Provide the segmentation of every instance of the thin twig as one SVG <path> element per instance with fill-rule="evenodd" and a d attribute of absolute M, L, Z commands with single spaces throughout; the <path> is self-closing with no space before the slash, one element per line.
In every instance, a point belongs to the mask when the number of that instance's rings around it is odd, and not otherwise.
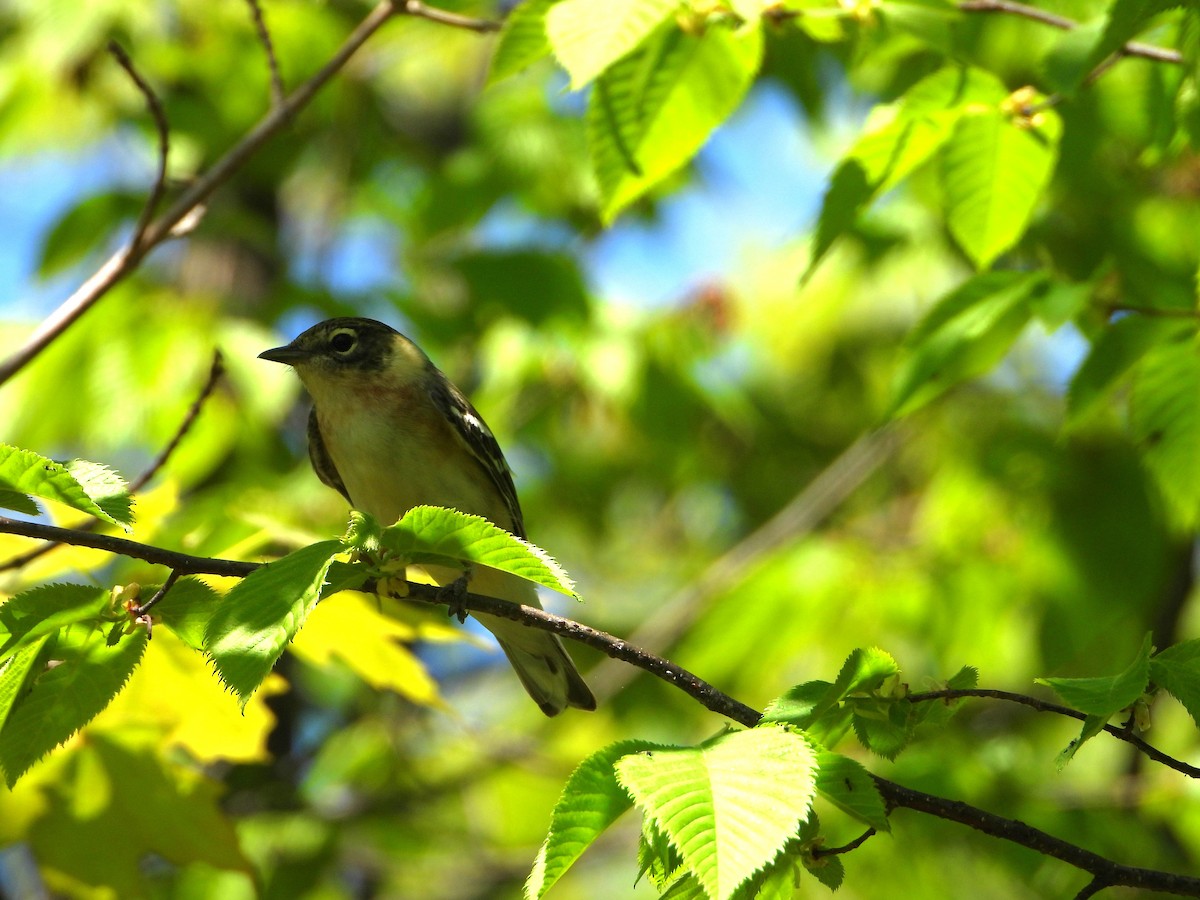
<path fill-rule="evenodd" d="M 1029 5 L 1011 0 L 961 0 L 956 7 L 961 11 L 1008 14 L 1024 18 L 1062 30 L 1072 30 L 1079 27 L 1079 22 Z M 1173 64 L 1181 64 L 1184 56 L 1178 51 L 1138 42 L 1130 41 L 1122 45 L 1117 51 L 1117 55 Z"/>
<path fill-rule="evenodd" d="M 813 849 L 812 854 L 813 858 L 818 858 L 834 856 L 844 854 L 853 851 L 863 844 L 868 839 L 876 834 L 876 829 L 872 827 L 867 829 L 864 833 L 854 840 L 843 846 L 831 848 L 817 847 Z"/>
<path fill-rule="evenodd" d="M 268 64 L 272 105 L 277 106 L 283 103 L 285 95 L 285 90 L 272 40 L 267 26 L 259 0 L 247 0 L 257 36 L 264 49 Z"/>
<path fill-rule="evenodd" d="M 1083 721 L 1088 718 L 1086 714 L 1075 709 L 1019 693 L 993 689 L 948 689 L 910 694 L 906 699 L 910 702 L 926 702 L 936 700 L 948 700 L 968 698 L 983 698 L 1000 700 L 1019 704 L 1040 712 L 1049 712 Z M 1131 745 L 1152 760 L 1192 778 L 1200 778 L 1200 769 L 1167 755 L 1126 729 L 1105 723 L 1103 730 L 1114 737 Z"/>
<path fill-rule="evenodd" d="M 464 16 L 444 10 L 428 6 L 419 0 L 396 0 L 395 4 L 398 12 L 411 16 L 425 19 L 442 24 L 482 33 L 498 32 L 502 26 L 500 22 Z"/>
<path fill-rule="evenodd" d="M 131 254 L 140 245 L 165 191 L 170 143 L 169 124 L 162 104 L 156 93 L 139 73 L 125 50 L 114 40 L 110 40 L 107 49 L 129 76 L 143 96 L 157 130 L 158 158 L 156 174 L 149 194 L 144 204 L 126 250 Z"/>
<path fill-rule="evenodd" d="M 215 388 L 224 372 L 223 358 L 219 349 L 214 351 L 208 378 L 169 442 L 147 468 L 129 484 L 127 489 L 130 494 L 138 493 L 164 466 L 195 422 L 204 404 Z M 58 546 L 59 542 L 49 542 L 0 564 L 0 572 L 21 568 Z M 79 527 L 81 531 L 90 531 L 99 526 L 100 520 L 94 519 Z"/>
<path fill-rule="evenodd" d="M 132 615 L 139 617 L 144 615 L 165 597 L 181 576 L 182 574 L 179 570 L 173 569 L 166 580 L 156 593 L 146 602 L 130 610 Z"/>
<path fill-rule="evenodd" d="M 139 242 L 131 243 L 114 254 L 46 319 L 38 327 L 24 345 L 0 365 L 0 385 L 6 383 L 131 272 L 150 251 L 169 238 L 178 224 L 194 212 L 216 189 L 227 181 L 271 138 L 282 129 L 347 62 L 354 54 L 398 10 L 392 0 L 382 1 L 364 18 L 325 65 L 268 113 L 236 144 L 207 171 L 188 186 L 168 209 L 147 226 Z"/>

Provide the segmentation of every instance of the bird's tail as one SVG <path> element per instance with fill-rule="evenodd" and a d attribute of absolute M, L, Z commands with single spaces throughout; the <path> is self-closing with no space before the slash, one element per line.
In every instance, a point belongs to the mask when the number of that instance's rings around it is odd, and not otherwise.
<path fill-rule="evenodd" d="M 525 689 L 546 715 L 555 716 L 568 706 L 588 710 L 596 709 L 596 701 L 558 636 L 498 617 L 475 613 L 475 617 L 494 634 Z"/>

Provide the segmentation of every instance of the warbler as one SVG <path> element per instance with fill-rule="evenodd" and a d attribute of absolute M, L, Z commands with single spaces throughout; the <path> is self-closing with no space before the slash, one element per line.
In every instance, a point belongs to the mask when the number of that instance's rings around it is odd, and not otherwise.
<path fill-rule="evenodd" d="M 341 493 L 352 506 L 390 525 L 415 505 L 435 505 L 481 516 L 519 537 L 524 537 L 524 523 L 510 469 L 491 430 L 464 395 L 413 342 L 387 324 L 367 318 L 343 317 L 326 320 L 303 332 L 289 344 L 262 352 L 260 358 L 292 366 L 315 402 L 308 421 L 308 443 L 311 462 L 320 480 Z M 475 612 L 475 617 L 494 634 L 525 688 L 546 715 L 554 716 L 568 706 L 589 710 L 596 709 L 594 697 L 557 636 L 498 617 Z M 541 608 L 536 590 L 531 581 L 478 565 L 470 571 L 469 589 L 476 593 Z M 449 585 L 463 574 L 450 567 L 422 566 L 438 584 Z"/>

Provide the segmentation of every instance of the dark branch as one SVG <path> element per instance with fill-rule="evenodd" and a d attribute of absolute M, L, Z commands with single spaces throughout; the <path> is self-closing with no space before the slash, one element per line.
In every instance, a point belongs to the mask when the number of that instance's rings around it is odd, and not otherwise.
<path fill-rule="evenodd" d="M 1049 712 L 1083 721 L 1087 718 L 1086 714 L 1075 709 L 1022 694 L 994 689 L 948 689 L 944 690 L 910 694 L 906 699 L 910 702 L 922 702 L 968 698 L 979 698 L 996 699 L 1019 704 L 1041 712 Z M 1192 778 L 1200 778 L 1200 769 L 1167 755 L 1126 729 L 1106 723 L 1102 729 L 1114 737 L 1131 745 L 1151 759 Z"/>
<path fill-rule="evenodd" d="M 395 6 L 398 12 L 411 16 L 425 19 L 442 24 L 482 33 L 498 32 L 502 26 L 500 22 L 469 17 L 464 16 L 426 5 L 420 0 L 395 0 Z"/>
<path fill-rule="evenodd" d="M 877 776 L 872 776 L 889 811 L 905 808 L 963 824 L 988 835 L 1023 846 L 1088 872 L 1099 886 L 1129 886 L 1200 898 L 1200 878 L 1122 865 L 1021 822 L 998 816 L 965 803 L 917 791 Z M 749 728 L 761 721 L 761 714 L 679 666 L 650 654 L 616 637 L 543 610 L 469 593 L 447 600 L 446 592 L 436 586 L 409 582 L 409 599 L 496 615 L 587 644 L 614 658 L 622 659 L 674 685 L 709 709 Z M 0 517 L 0 531 L 79 544 L 168 566 L 178 574 L 210 574 L 245 577 L 260 564 L 190 556 L 118 538 L 82 533 Z M 870 837 L 868 833 L 838 852 L 845 852 Z M 375 587 L 369 583 L 361 589 L 369 591 Z"/>
<path fill-rule="evenodd" d="M 257 36 L 264 49 L 268 65 L 271 95 L 273 106 L 278 106 L 284 101 L 285 91 L 277 58 L 269 31 L 266 25 L 262 9 L 259 0 L 247 0 Z"/>
<path fill-rule="evenodd" d="M 864 833 L 854 840 L 847 844 L 839 847 L 829 848 L 817 847 L 811 852 L 814 858 L 819 858 L 839 855 L 850 852 L 862 845 L 865 841 L 876 834 L 876 830 L 872 827 L 867 829 Z"/>

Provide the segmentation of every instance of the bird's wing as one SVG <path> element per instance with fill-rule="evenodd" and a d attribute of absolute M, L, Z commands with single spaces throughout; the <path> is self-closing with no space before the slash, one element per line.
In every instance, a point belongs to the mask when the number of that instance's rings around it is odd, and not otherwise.
<path fill-rule="evenodd" d="M 522 514 L 511 472 L 495 437 L 482 418 L 466 398 L 442 373 L 438 372 L 438 376 L 431 391 L 432 400 L 452 426 L 452 431 L 485 472 L 501 496 L 511 521 L 513 533 L 521 538 L 525 535 Z"/>
<path fill-rule="evenodd" d="M 314 470 L 322 482 L 342 494 L 348 502 L 352 502 L 347 490 L 337 469 L 327 449 L 320 430 L 315 405 L 310 413 L 308 424 L 308 445 L 310 460 Z"/>

